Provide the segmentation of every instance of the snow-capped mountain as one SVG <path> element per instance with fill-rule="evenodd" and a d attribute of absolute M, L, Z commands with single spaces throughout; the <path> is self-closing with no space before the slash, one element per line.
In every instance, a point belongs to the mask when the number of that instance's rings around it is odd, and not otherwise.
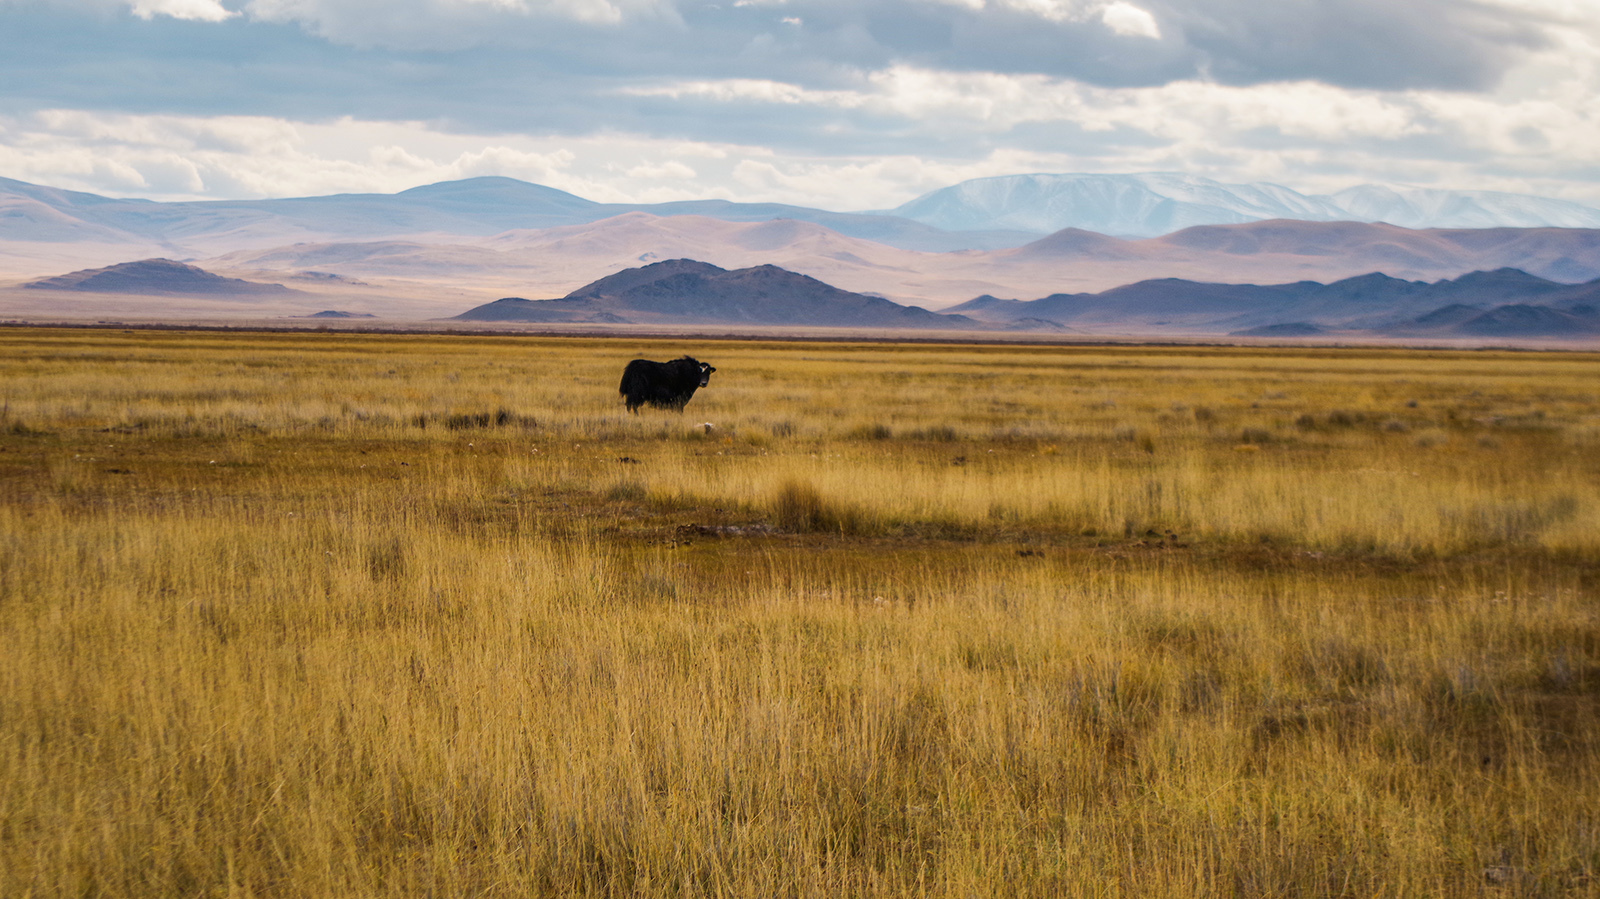
<path fill-rule="evenodd" d="M 1330 195 L 1306 195 L 1274 183 L 1227 184 L 1189 175 L 1158 173 L 1122 175 L 1066 174 L 1031 174 L 975 179 L 934 191 L 886 213 L 947 230 L 974 231 L 1002 229 L 1048 233 L 1071 227 L 1116 236 L 1154 237 L 1196 225 L 1233 224 L 1274 219 L 1380 222 L 1416 228 L 1553 227 L 1600 228 L 1600 210 L 1557 199 L 1489 191 L 1465 191 L 1361 185 Z"/>
<path fill-rule="evenodd" d="M 1345 218 L 1352 221 L 1381 222 L 1412 228 L 1462 228 L 1541 227 L 1600 228 L 1600 210 L 1563 200 L 1493 191 L 1465 191 L 1419 188 L 1395 188 L 1378 185 L 1364 185 L 1340 191 L 1328 198 L 1345 211 Z"/>

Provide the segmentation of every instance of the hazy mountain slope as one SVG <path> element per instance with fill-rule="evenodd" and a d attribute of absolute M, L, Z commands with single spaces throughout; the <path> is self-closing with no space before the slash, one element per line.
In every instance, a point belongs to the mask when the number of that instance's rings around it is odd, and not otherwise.
<path fill-rule="evenodd" d="M 19 194 L 0 194 L 0 231 L 14 240 L 43 243 L 100 242 L 118 244 L 138 244 L 144 241 L 136 235 L 77 216 L 35 198 Z"/>
<path fill-rule="evenodd" d="M 1330 195 L 1306 195 L 1274 183 L 1228 184 L 1182 174 L 1154 173 L 1118 175 L 1078 174 L 1028 174 L 975 179 L 933 191 L 889 211 L 894 215 L 950 230 L 1011 229 L 1052 232 L 1070 227 L 1114 235 L 1153 237 L 1196 225 L 1233 224 L 1271 219 L 1382 222 L 1409 228 L 1560 227 L 1600 228 L 1600 209 L 1556 199 L 1496 192 L 1358 186 Z"/>
<path fill-rule="evenodd" d="M 892 210 L 892 214 L 949 230 L 1000 228 L 1045 232 L 1074 228 L 1115 235 L 1152 236 L 1199 224 L 1239 223 L 1272 218 L 1327 220 L 1339 217 L 1337 207 L 1275 185 L 1226 185 L 1198 177 L 1168 174 L 1118 175 L 1061 175 L 1033 174 L 976 179 L 935 191 Z"/>
<path fill-rule="evenodd" d="M 230 201 L 160 202 L 114 199 L 0 179 L 0 197 L 28 197 L 74 220 L 111 229 L 130 238 L 209 248 L 258 246 L 260 241 L 286 242 L 290 237 L 355 238 L 407 235 L 433 232 L 485 236 L 512 228 L 563 224 L 585 216 L 604 217 L 597 204 L 557 190 L 506 178 L 487 178 L 425 186 L 396 194 L 354 194 L 304 198 Z M 9 230 L 0 230 L 0 237 L 19 238 Z"/>
<path fill-rule="evenodd" d="M 348 277 L 383 279 L 471 278 L 476 277 L 497 280 L 519 267 L 517 258 L 490 247 L 455 243 L 428 243 L 413 241 L 374 241 L 339 243 L 302 243 L 265 250 L 244 250 L 209 259 L 206 264 L 231 269 L 287 272 L 324 271 Z"/>
<path fill-rule="evenodd" d="M 1121 241 L 1106 237 L 1085 244 L 1075 231 L 1073 244 L 1064 247 L 1058 234 L 1019 248 L 993 253 L 993 259 L 1034 263 L 1081 261 L 1133 261 L 1165 269 L 1161 273 L 1185 278 L 1202 269 L 1226 274 L 1231 267 L 1238 275 L 1227 280 L 1265 281 L 1267 273 L 1321 279 L 1378 271 L 1405 278 L 1451 277 L 1472 270 L 1512 267 L 1557 280 L 1574 281 L 1600 278 L 1600 230 L 1568 229 L 1412 230 L 1386 224 L 1276 220 L 1234 225 L 1198 226 L 1157 238 Z"/>
<path fill-rule="evenodd" d="M 954 287 L 943 286 L 949 266 L 961 257 L 908 251 L 840 234 L 819 225 L 791 220 L 739 223 L 694 216 L 659 217 L 635 212 L 596 222 L 551 229 L 513 231 L 480 240 L 427 244 L 415 241 L 308 244 L 232 253 L 210 260 L 219 267 L 260 272 L 328 271 L 367 280 L 451 277 L 463 285 L 475 283 L 500 294 L 509 292 L 524 296 L 561 295 L 608 272 L 670 258 L 698 258 L 729 269 L 771 263 L 854 291 L 880 293 L 910 302 L 955 301 L 986 289 L 959 276 Z"/>
<path fill-rule="evenodd" d="M 1300 285 L 1266 285 L 1204 283 L 1180 279 L 1150 279 L 1096 293 L 1055 294 L 1036 300 L 1003 306 L 963 304 L 944 310 L 992 321 L 1013 321 L 1032 317 L 1075 327 L 1091 327 L 1104 331 L 1131 328 L 1203 333 L 1265 323 L 1255 318 L 1277 318 L 1277 311 L 1294 303 L 1305 289 Z"/>
<path fill-rule="evenodd" d="M 1560 227 L 1567 228 L 1600 228 L 1600 210 L 1569 201 L 1503 192 L 1414 188 L 1395 188 L 1379 185 L 1362 185 L 1337 192 L 1327 198 L 1343 210 L 1343 217 L 1356 221 L 1388 223 L 1410 228 L 1435 228 L 1468 229 L 1505 227 L 1520 228 Z"/>
<path fill-rule="evenodd" d="M 1539 304 L 1508 304 L 1496 307 L 1463 322 L 1453 328 L 1451 333 L 1482 337 L 1568 337 L 1600 333 L 1600 316 L 1593 314 L 1581 315 Z"/>
<path fill-rule="evenodd" d="M 245 297 L 280 296 L 297 292 L 280 284 L 266 284 L 219 276 L 203 269 L 166 259 L 157 258 L 74 272 L 29 283 L 23 286 L 30 289 L 147 295 L 199 295 L 217 297 Z"/>
<path fill-rule="evenodd" d="M 615 204 L 607 207 L 611 216 L 634 210 L 657 216 L 702 216 L 732 222 L 765 222 L 796 221 L 819 225 L 846 236 L 877 242 L 898 248 L 927 252 L 943 252 L 966 249 L 996 249 L 1017 246 L 1037 238 L 1040 233 L 1028 230 L 984 229 L 973 231 L 950 231 L 899 217 L 873 213 L 841 213 L 782 204 L 738 203 L 722 200 L 703 200 L 629 206 Z"/>
<path fill-rule="evenodd" d="M 503 177 L 483 177 L 423 186 L 394 194 L 353 194 L 287 199 L 158 203 L 140 200 L 120 200 L 0 179 L 0 240 L 119 241 L 159 245 L 178 255 L 213 255 L 298 242 L 362 241 L 432 234 L 479 238 L 515 229 L 540 229 L 589 223 L 633 211 L 662 216 L 690 215 L 739 222 L 795 220 L 822 224 L 837 232 L 891 245 L 929 251 L 1014 246 L 1038 236 L 1033 233 L 952 234 L 924 224 L 878 214 L 844 213 L 779 204 L 752 204 L 715 200 L 654 204 L 600 204 L 559 190 Z"/>
<path fill-rule="evenodd" d="M 901 250 L 875 242 L 844 235 L 820 225 L 792 220 L 740 223 L 695 216 L 658 217 L 637 211 L 594 223 L 542 231 L 506 233 L 481 244 L 500 251 L 547 257 L 561 255 L 615 260 L 611 268 L 668 258 L 688 257 L 712 260 L 719 264 L 744 267 L 765 262 L 830 274 L 855 269 L 914 273 L 932 254 Z"/>
<path fill-rule="evenodd" d="M 1471 337 L 1504 339 L 1537 338 L 1579 339 L 1600 335 L 1600 308 L 1590 305 L 1568 308 L 1529 303 L 1516 303 L 1488 307 L 1455 304 L 1437 309 L 1409 321 L 1394 323 L 1380 330 L 1387 335 L 1409 337 Z"/>
<path fill-rule="evenodd" d="M 356 194 L 284 199 L 161 203 L 111 198 L 0 179 L 0 242 L 131 244 L 179 258 L 211 256 L 302 242 L 327 243 L 442 237 L 484 238 L 506 231 L 576 226 L 639 211 L 660 217 L 686 216 L 744 223 L 783 221 L 810 222 L 840 234 L 909 251 L 1000 250 L 1069 228 L 1102 234 L 1153 237 L 1197 225 L 1238 224 L 1271 219 L 1315 221 L 1384 219 L 1409 227 L 1559 226 L 1600 228 L 1600 211 L 1569 202 L 1509 194 L 1357 187 L 1329 197 L 1307 196 L 1274 184 L 1226 184 L 1181 174 L 1136 175 L 1020 175 L 970 181 L 930 193 L 888 213 L 837 212 L 775 203 L 741 203 L 710 199 L 657 204 L 602 204 L 559 190 L 500 176 L 430 184 L 393 194 Z"/>

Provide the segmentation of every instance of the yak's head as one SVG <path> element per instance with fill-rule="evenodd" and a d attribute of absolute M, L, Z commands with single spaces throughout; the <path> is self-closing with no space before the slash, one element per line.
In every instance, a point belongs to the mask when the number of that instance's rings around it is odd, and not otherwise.
<path fill-rule="evenodd" d="M 710 374 L 716 370 L 714 367 L 707 363 L 702 362 L 698 364 L 700 373 L 700 377 L 698 386 L 703 388 L 708 385 Z"/>

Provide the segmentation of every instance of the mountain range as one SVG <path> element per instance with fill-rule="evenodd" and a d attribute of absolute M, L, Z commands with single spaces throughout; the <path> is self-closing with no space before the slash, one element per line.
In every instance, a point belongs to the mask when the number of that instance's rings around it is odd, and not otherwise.
<path fill-rule="evenodd" d="M 666 313 L 632 305 L 635 298 L 582 296 L 586 286 L 620 271 L 686 258 L 725 272 L 781 271 L 875 303 L 947 311 L 976 297 L 1082 297 L 1166 281 L 1187 291 L 1193 309 L 1149 293 L 1147 305 L 1107 298 L 1071 313 L 1041 308 L 1014 316 L 957 309 L 996 327 L 1216 333 L 1264 328 L 1279 336 L 1309 329 L 1388 328 L 1451 304 L 1473 308 L 1474 318 L 1494 311 L 1477 300 L 1408 305 L 1401 291 L 1383 300 L 1403 303 L 1388 314 L 1376 300 L 1358 316 L 1258 314 L 1232 290 L 1233 313 L 1206 307 L 1209 285 L 1267 285 L 1265 292 L 1304 282 L 1331 285 L 1375 273 L 1409 284 L 1449 281 L 1471 272 L 1511 268 L 1549 282 L 1586 283 L 1600 276 L 1600 227 L 1412 228 L 1378 222 L 1308 220 L 1337 213 L 1331 203 L 1404 201 L 1408 209 L 1540 221 L 1582 223 L 1594 209 L 1506 194 L 1349 191 L 1319 199 L 1270 185 L 1227 185 L 1181 176 L 1029 176 L 974 181 L 925 196 L 888 214 L 858 214 L 713 200 L 640 206 L 595 203 L 572 194 L 507 178 L 480 178 L 430 185 L 391 195 L 349 195 L 279 200 L 176 203 L 113 199 L 0 179 L 0 314 L 13 316 L 225 318 L 299 316 L 330 309 L 407 321 L 449 317 L 498 297 L 555 297 L 589 304 L 572 315 L 645 321 Z M 1151 238 L 1108 235 L 1134 219 L 1167 223 L 1262 215 L 1302 216 L 1190 226 Z M 149 290 L 181 265 L 191 265 L 220 281 Z M 1545 316 L 1536 328 L 1581 327 L 1553 306 L 1556 314 L 1507 312 L 1481 325 L 1508 328 L 1514 314 Z M 1105 231 L 1069 226 L 1038 237 L 1062 209 Z M 710 317 L 755 322 L 730 306 Z M 821 322 L 796 311 L 793 324 Z M 740 290 L 766 285 L 752 274 Z"/>
<path fill-rule="evenodd" d="M 1199 282 L 1174 278 L 1149 279 L 1094 293 L 1059 293 L 1026 302 L 985 295 L 938 313 L 851 291 L 770 264 L 730 270 L 692 259 L 672 259 L 617 271 L 557 299 L 532 300 L 508 296 L 452 316 L 457 322 L 735 326 L 875 329 L 879 330 L 1044 331 L 1115 335 L 1306 337 L 1319 335 L 1364 336 L 1588 339 L 1600 334 L 1600 278 L 1581 284 L 1563 284 L 1509 268 L 1429 282 L 1399 279 L 1377 272 L 1328 283 L 1309 281 L 1268 285 Z M 282 286 L 221 277 L 199 267 L 153 258 L 29 282 L 24 289 L 75 294 L 107 294 L 118 298 L 192 297 L 234 302 L 318 303 L 323 298 Z M 373 313 L 325 310 L 298 318 L 372 318 Z"/>
<path fill-rule="evenodd" d="M 146 246 L 176 255 L 204 255 L 302 242 L 428 236 L 484 237 L 515 229 L 538 229 L 588 223 L 634 211 L 661 216 L 693 215 L 735 222 L 790 220 L 814 222 L 843 234 L 909 249 L 930 251 L 1015 246 L 1040 235 L 984 229 L 982 233 L 960 234 L 899 217 L 867 213 L 844 213 L 773 203 L 739 203 L 716 199 L 655 204 L 601 204 L 552 188 L 504 177 L 481 177 L 417 187 L 394 194 L 347 194 L 305 198 L 169 202 L 111 198 L 0 178 L 0 240 L 46 243 L 81 242 Z"/>
<path fill-rule="evenodd" d="M 144 245 L 174 256 L 199 256 L 308 241 L 388 239 L 421 235 L 483 237 L 506 231 L 580 225 L 638 211 L 661 217 L 696 216 L 731 222 L 800 221 L 821 225 L 840 234 L 904 249 L 932 252 L 1012 248 L 1067 227 L 1123 237 L 1154 237 L 1194 226 L 1273 220 L 1383 222 L 1413 229 L 1514 227 L 1600 228 L 1600 210 L 1563 200 L 1497 192 L 1358 186 L 1330 195 L 1306 195 L 1275 184 L 1227 184 L 1189 175 L 1161 174 L 1034 174 L 975 179 L 928 193 L 895 209 L 878 212 L 838 212 L 776 203 L 742 203 L 712 199 L 653 204 L 598 203 L 557 189 L 503 177 L 483 177 L 423 186 L 391 194 L 348 194 L 304 198 L 171 202 L 111 198 L 0 178 L 0 241 Z"/>
<path fill-rule="evenodd" d="M 532 301 L 513 297 L 482 305 L 454 317 L 459 321 L 504 322 L 711 325 L 758 325 L 906 329 L 1067 331 L 1080 333 L 1211 334 L 1282 337 L 1330 334 L 1386 336 L 1583 338 L 1600 332 L 1600 279 L 1579 285 L 1560 284 L 1513 269 L 1473 272 L 1456 279 L 1431 282 L 1408 281 L 1374 273 L 1331 283 L 1307 282 L 1273 285 L 1201 283 L 1176 279 L 1148 280 L 1093 294 L 1058 294 L 1027 302 L 983 296 L 939 313 L 849 292 L 771 265 L 731 271 L 690 259 L 675 259 L 619 271 L 558 299 Z"/>
<path fill-rule="evenodd" d="M 1056 294 L 1029 302 L 983 296 L 940 313 L 849 292 L 771 265 L 731 271 L 690 259 L 671 259 L 611 274 L 559 299 L 502 298 L 453 317 L 460 322 L 604 323 L 611 325 L 694 325 L 845 326 L 849 328 L 1062 331 L 1086 334 L 1231 334 L 1277 338 L 1331 334 L 1449 338 L 1581 338 L 1600 333 L 1600 281 L 1565 286 L 1512 268 L 1476 273 L 1438 282 L 1410 282 L 1375 273 L 1331 283 L 1303 282 L 1280 285 L 1232 285 L 1161 278 L 1091 294 Z"/>
<path fill-rule="evenodd" d="M 476 240 L 429 241 L 420 240 L 308 243 L 225 254 L 202 262 L 206 267 L 258 280 L 289 280 L 316 271 L 393 287 L 430 283 L 472 287 L 489 296 L 561 296 L 610 272 L 664 259 L 692 258 L 733 270 L 771 263 L 845 289 L 936 310 L 983 294 L 1017 297 L 1104 290 L 1141 280 L 1165 277 L 1207 282 L 1273 284 L 1303 280 L 1332 281 L 1376 271 L 1409 280 L 1438 280 L 1481 269 L 1517 268 L 1551 280 L 1578 282 L 1600 277 L 1600 230 L 1558 229 L 1412 230 L 1378 224 L 1272 221 L 1226 226 L 1199 226 L 1159 238 L 1123 239 L 1077 230 L 1062 231 L 1026 245 L 1004 250 L 923 254 L 846 236 L 812 223 L 789 221 L 734 223 L 694 216 L 661 217 L 633 212 L 598 222 L 543 230 L 519 230 Z"/>
<path fill-rule="evenodd" d="M 945 310 L 990 323 L 1049 321 L 1084 332 L 1199 333 L 1278 337 L 1305 336 L 1331 332 L 1366 332 L 1387 336 L 1579 337 L 1600 333 L 1600 279 L 1577 285 L 1554 282 L 1514 269 L 1500 269 L 1432 282 L 1399 280 L 1377 272 L 1325 284 L 1311 281 L 1272 285 L 1201 283 L 1179 279 L 1149 279 L 1098 293 L 1056 294 L 1032 301 L 1006 300 L 986 295 Z"/>

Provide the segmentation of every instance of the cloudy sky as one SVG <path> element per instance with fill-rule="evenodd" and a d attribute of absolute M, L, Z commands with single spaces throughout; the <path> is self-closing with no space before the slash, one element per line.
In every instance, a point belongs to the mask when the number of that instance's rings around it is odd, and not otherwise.
<path fill-rule="evenodd" d="M 500 173 L 604 201 L 649 202 L 703 197 L 790 202 L 842 210 L 892 207 L 926 191 L 972 177 L 1029 172 L 1185 172 L 1226 181 L 1273 181 L 1311 194 L 1371 182 L 1531 192 L 1600 206 L 1600 2 L 1589 0 L 0 0 L 0 176 L 97 193 L 160 199 L 269 197 L 392 191 L 441 180 Z"/>

